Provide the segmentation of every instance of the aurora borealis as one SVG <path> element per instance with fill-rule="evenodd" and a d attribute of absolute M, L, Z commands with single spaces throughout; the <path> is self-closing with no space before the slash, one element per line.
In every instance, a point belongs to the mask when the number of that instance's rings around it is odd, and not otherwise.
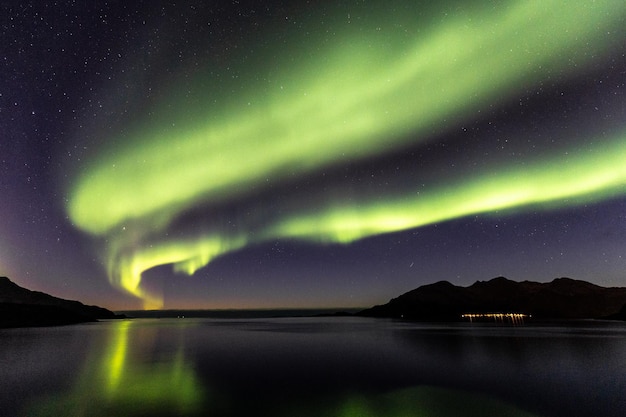
<path fill-rule="evenodd" d="M 73 82 L 72 70 L 54 84 L 37 79 L 12 88 L 51 92 L 43 105 L 31 94 L 32 114 L 4 121 L 10 136 L 2 142 L 33 140 L 11 151 L 25 162 L 3 159 L 5 178 L 32 170 L 52 191 L 34 199 L 43 207 L 57 207 L 44 221 L 72 236 L 60 252 L 84 259 L 81 267 L 58 266 L 71 288 L 84 272 L 107 277 L 114 287 L 139 298 L 146 308 L 234 306 L 367 305 L 430 281 L 488 279 L 490 273 L 518 279 L 551 280 L 557 274 L 618 286 L 623 278 L 626 177 L 626 145 L 624 67 L 626 5 L 617 1 L 582 2 L 540 1 L 423 4 L 414 2 L 339 2 L 321 5 L 245 1 L 227 6 L 143 4 L 129 6 L 112 2 L 78 44 L 91 47 L 94 57 L 76 57 L 54 68 L 84 68 L 83 86 Z M 17 231 L 0 240 L 1 248 L 23 246 L 28 232 Z M 21 181 L 5 185 L 10 197 L 23 202 L 32 190 L 20 192 Z M 38 64 L 15 60 L 25 81 Z M 38 132 L 19 135 L 32 127 L 29 116 L 45 115 Z M 44 132 L 48 164 L 43 169 L 28 161 L 40 159 Z M 7 275 L 25 262 L 0 258 Z M 5 218 L 21 218 L 23 210 L 18 203 L 4 209 L 17 213 Z M 91 11 L 74 5 L 76 17 Z M 595 243 L 588 230 L 601 231 Z M 180 271 L 198 279 L 178 277 Z M 10 106 L 11 94 L 1 95 Z M 97 28 L 108 27 L 98 38 Z"/>

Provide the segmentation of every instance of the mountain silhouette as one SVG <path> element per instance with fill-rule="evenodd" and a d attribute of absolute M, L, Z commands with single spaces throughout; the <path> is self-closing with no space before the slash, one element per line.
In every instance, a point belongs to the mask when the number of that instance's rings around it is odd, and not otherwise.
<path fill-rule="evenodd" d="M 62 299 L 41 292 L 28 290 L 14 283 L 8 277 L 0 277 L 0 328 L 15 327 L 52 326 L 96 321 L 100 319 L 108 319 L 121 318 L 105 308 L 95 306 L 88 306 L 76 301 Z"/>
<path fill-rule="evenodd" d="M 494 313 L 523 313 L 539 319 L 554 319 L 619 318 L 626 316 L 626 288 L 606 288 L 588 282 L 566 278 L 558 278 L 548 283 L 526 281 L 518 282 L 501 277 L 486 281 L 478 281 L 468 287 L 456 286 L 446 281 L 422 286 L 391 300 L 386 304 L 372 307 L 357 313 L 363 316 L 395 318 L 403 318 L 413 320 L 442 321 L 460 321 L 462 314 L 473 313 L 479 314 Z"/>

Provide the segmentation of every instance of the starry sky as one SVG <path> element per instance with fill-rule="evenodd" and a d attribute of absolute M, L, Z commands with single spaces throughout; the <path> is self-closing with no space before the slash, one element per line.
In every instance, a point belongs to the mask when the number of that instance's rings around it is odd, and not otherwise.
<path fill-rule="evenodd" d="M 444 279 L 461 286 L 497 277 L 545 282 L 564 275 L 606 286 L 626 286 L 626 5 L 621 1 L 572 2 L 568 1 L 231 1 L 94 1 L 26 2 L 9 0 L 0 2 L 0 272 L 24 287 L 117 310 L 148 308 L 270 308 L 369 307 L 419 286 Z"/>

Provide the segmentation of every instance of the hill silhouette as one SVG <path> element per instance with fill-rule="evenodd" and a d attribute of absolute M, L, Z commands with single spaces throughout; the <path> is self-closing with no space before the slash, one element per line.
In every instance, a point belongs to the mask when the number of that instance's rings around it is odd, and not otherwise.
<path fill-rule="evenodd" d="M 96 321 L 100 319 L 108 319 L 121 318 L 105 308 L 95 306 L 88 306 L 76 301 L 62 299 L 41 292 L 28 290 L 14 283 L 8 277 L 0 277 L 0 328 L 17 327 L 52 326 Z"/>
<path fill-rule="evenodd" d="M 402 318 L 414 320 L 443 321 L 459 321 L 463 313 L 524 313 L 540 319 L 571 319 L 604 318 L 620 319 L 626 315 L 626 288 L 606 288 L 588 282 L 566 278 L 558 278 L 548 283 L 526 281 L 518 282 L 501 277 L 486 281 L 478 281 L 468 287 L 456 286 L 446 281 L 422 286 L 391 300 L 386 304 L 372 307 L 357 313 L 363 316 L 395 318 Z"/>

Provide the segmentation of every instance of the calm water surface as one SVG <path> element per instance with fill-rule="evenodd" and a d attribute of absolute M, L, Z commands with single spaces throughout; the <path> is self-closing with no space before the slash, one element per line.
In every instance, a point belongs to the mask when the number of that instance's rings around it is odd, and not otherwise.
<path fill-rule="evenodd" d="M 327 317 L 323 318 L 225 319 L 138 319 L 62 327 L 0 330 L 0 411 L 7 416 L 399 416 L 626 416 L 626 323 L 592 322 L 509 327 L 474 324 L 443 325 L 410 323 L 376 319 Z"/>

